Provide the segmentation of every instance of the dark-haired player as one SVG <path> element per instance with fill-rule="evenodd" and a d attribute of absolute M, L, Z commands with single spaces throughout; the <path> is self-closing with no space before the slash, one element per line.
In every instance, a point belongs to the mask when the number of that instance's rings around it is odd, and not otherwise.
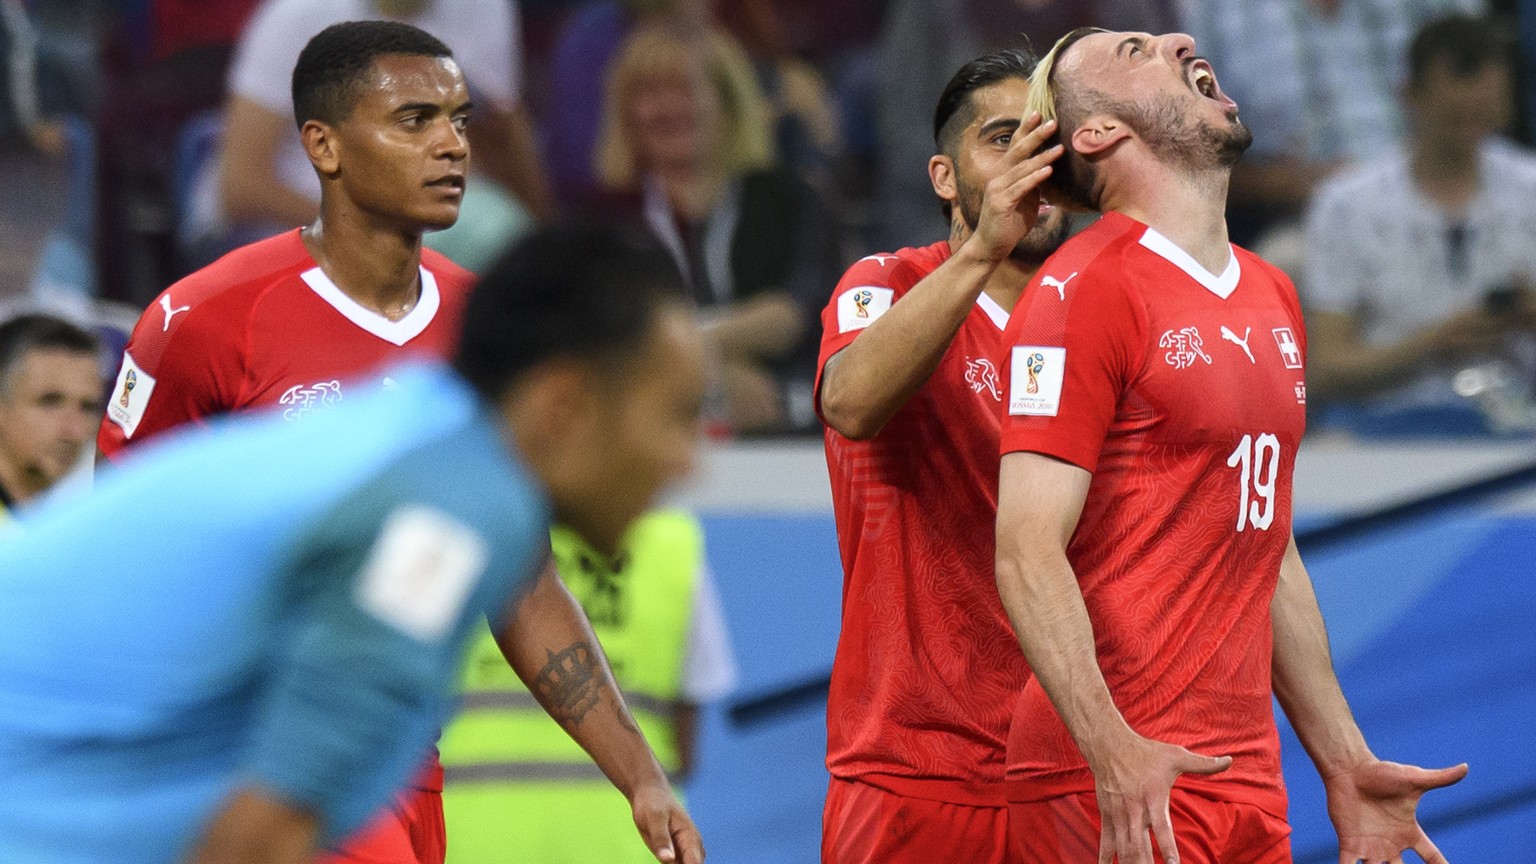
<path fill-rule="evenodd" d="M 1006 803 L 1002 791 L 1004 745 L 1011 705 L 1028 676 L 994 587 L 992 529 L 995 512 L 999 413 L 1005 385 L 994 362 L 1011 307 L 1036 269 L 1065 237 L 1065 214 L 1042 208 L 1035 192 L 1056 152 L 1035 153 L 1052 129 L 1024 116 L 1033 57 L 1013 49 L 983 56 L 962 67 L 947 85 L 934 114 L 935 154 L 929 174 L 951 228 L 949 241 L 866 258 L 849 268 L 824 312 L 818 408 L 827 426 L 825 442 L 845 576 L 841 631 L 829 696 L 827 765 L 832 776 L 825 808 L 822 859 L 829 864 L 929 864 L 938 860 L 988 864 L 1009 861 Z"/>
<path fill-rule="evenodd" d="M 304 145 L 322 185 L 321 215 L 311 224 L 241 248 L 171 286 L 147 309 L 133 331 L 97 442 L 108 458 L 170 428 L 227 412 L 280 405 L 291 419 L 345 398 L 352 377 L 408 352 L 445 356 L 451 347 L 470 280 L 469 274 L 421 245 L 422 232 L 451 226 L 458 217 L 470 155 L 465 132 L 471 106 L 464 79 L 448 48 L 429 34 L 405 24 L 369 21 L 336 25 L 317 34 L 303 50 L 293 73 L 294 111 Z"/>
<path fill-rule="evenodd" d="M 334 842 L 372 815 L 405 780 L 447 715 L 465 642 L 487 616 L 501 624 L 503 652 L 549 713 L 581 744 L 629 801 L 644 841 L 664 863 L 703 864 L 702 842 L 621 698 L 583 612 L 547 564 L 549 523 L 556 518 L 598 549 L 611 550 L 661 486 L 689 470 L 698 438 L 704 374 L 702 340 L 668 259 L 589 228 L 553 228 L 534 235 L 490 270 L 472 298 L 455 364 L 415 363 L 390 368 L 395 387 L 373 387 L 299 424 L 272 413 L 221 424 L 147 453 L 103 481 L 94 495 L 40 511 L 0 545 L 0 610 L 0 861 L 82 864 L 310 864 L 317 844 Z"/>
<path fill-rule="evenodd" d="M 230 412 L 273 407 L 295 422 L 346 397 L 385 363 L 410 355 L 446 357 L 456 338 L 471 275 L 421 244 L 422 232 L 451 226 L 458 217 L 470 157 L 466 132 L 471 106 L 463 75 L 444 43 L 417 28 L 396 22 L 368 21 L 337 24 L 312 37 L 299 56 L 292 78 L 294 112 L 305 149 L 321 182 L 321 215 L 311 224 L 241 248 L 168 288 L 146 311 L 133 331 L 98 437 L 98 448 L 110 460 L 167 430 Z M 347 847 L 359 862 L 441 862 L 444 844 L 440 801 L 442 770 L 434 754 L 415 781 L 415 790 Z"/>
<path fill-rule="evenodd" d="M 5 522 L 7 511 L 38 501 L 79 463 L 83 447 L 87 445 L 100 417 L 102 381 L 99 342 L 93 334 L 68 321 L 48 314 L 22 314 L 0 323 L 0 522 Z"/>

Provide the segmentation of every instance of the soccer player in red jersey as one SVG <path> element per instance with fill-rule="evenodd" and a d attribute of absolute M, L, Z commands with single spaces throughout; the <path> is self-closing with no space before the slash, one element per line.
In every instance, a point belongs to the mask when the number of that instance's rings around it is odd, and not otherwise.
<path fill-rule="evenodd" d="M 303 140 L 324 190 L 321 215 L 313 224 L 243 247 L 171 286 L 146 310 L 132 333 L 97 442 L 107 458 L 173 427 L 233 411 L 280 405 L 292 419 L 343 397 L 354 378 L 413 352 L 444 358 L 450 353 L 472 276 L 420 243 L 424 231 L 449 227 L 457 220 L 469 159 L 465 129 L 471 106 L 465 82 L 447 47 L 421 30 L 387 22 L 370 22 L 347 29 L 322 31 L 299 59 L 294 72 L 295 113 Z"/>
<path fill-rule="evenodd" d="M 1434 864 L 1445 862 L 1415 819 L 1422 793 L 1460 780 L 1466 766 L 1432 771 L 1378 760 L 1366 746 L 1333 673 L 1324 625 L 1291 532 L 1292 470 L 1304 426 L 1305 333 L 1294 287 L 1281 271 L 1229 242 L 1224 217 L 1229 171 L 1252 138 L 1189 37 L 1084 30 L 1067 35 L 1037 67 L 1030 106 L 1057 120 L 1067 149 L 1048 190 L 1106 215 L 1052 256 L 1023 294 L 1004 338 L 1007 402 L 1003 423 L 997 535 L 997 584 L 1034 675 L 1019 698 L 1007 746 L 1013 841 L 1026 862 L 1233 862 L 1275 864 L 1292 860 L 1271 693 L 1278 697 L 1323 777 L 1344 861 L 1398 862 L 1409 847 Z"/>
<path fill-rule="evenodd" d="M 934 116 L 938 153 L 929 162 L 930 177 L 952 228 L 949 241 L 866 258 L 849 268 L 825 309 L 818 395 L 844 571 L 842 626 L 829 695 L 827 764 L 832 777 L 825 807 L 822 859 L 829 864 L 931 864 L 936 861 L 1009 862 L 1006 803 L 1002 790 L 1004 744 L 1011 705 L 1028 676 L 994 586 L 992 526 L 995 514 L 998 431 L 1003 385 L 994 361 L 1009 311 L 1038 265 L 1066 236 L 1066 214 L 1041 207 L 1036 189 L 1059 151 L 1036 154 L 1053 127 L 1024 116 L 1033 56 L 1009 49 L 984 56 L 962 67 L 946 86 Z"/>
<path fill-rule="evenodd" d="M 356 380 L 411 353 L 450 357 L 473 277 L 420 243 L 424 231 L 449 227 L 457 220 L 470 155 L 465 130 L 472 104 L 464 79 L 447 46 L 428 34 L 403 23 L 369 21 L 336 25 L 313 37 L 299 57 L 293 76 L 294 111 L 301 137 L 322 185 L 321 214 L 313 224 L 241 248 L 173 285 L 151 304 L 134 329 L 98 437 L 98 449 L 109 460 L 168 430 L 230 412 L 276 407 L 292 421 L 345 397 Z M 441 804 L 442 770 L 434 751 L 396 805 L 326 861 L 442 864 L 445 844 Z"/>

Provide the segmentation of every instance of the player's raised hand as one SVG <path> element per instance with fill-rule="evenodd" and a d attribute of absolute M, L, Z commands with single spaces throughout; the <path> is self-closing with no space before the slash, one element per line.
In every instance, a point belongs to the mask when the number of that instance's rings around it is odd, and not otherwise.
<path fill-rule="evenodd" d="M 1412 848 L 1427 864 L 1448 864 L 1446 860 L 1417 822 L 1416 811 L 1418 803 L 1424 792 L 1459 782 L 1467 774 L 1467 764 L 1434 770 L 1378 760 L 1373 758 L 1324 778 L 1328 810 L 1340 842 L 1339 864 L 1394 862 L 1401 864 L 1403 852 Z"/>
<path fill-rule="evenodd" d="M 1171 787 L 1180 774 L 1216 774 L 1232 765 L 1231 756 L 1215 757 L 1196 754 L 1182 747 L 1133 735 L 1126 743 L 1114 747 L 1105 760 L 1093 766 L 1097 799 L 1101 817 L 1099 864 L 1152 864 L 1155 860 L 1149 838 L 1153 838 L 1166 864 L 1178 864 L 1179 858 L 1172 828 L 1169 807 Z"/>
<path fill-rule="evenodd" d="M 1056 120 L 1042 122 L 1038 113 L 1031 113 L 1014 132 L 1004 159 L 1011 167 L 992 179 L 985 188 L 974 238 L 991 258 L 1000 261 L 1007 257 L 1018 243 L 1034 227 L 1039 211 L 1039 187 L 1052 173 L 1051 163 L 1063 153 L 1062 145 L 1056 145 L 1041 152 L 1040 147 L 1056 132 Z"/>
<path fill-rule="evenodd" d="M 637 790 L 632 799 L 632 815 L 643 840 L 659 861 L 665 864 L 703 864 L 705 856 L 701 835 L 682 805 L 667 786 L 648 785 Z"/>

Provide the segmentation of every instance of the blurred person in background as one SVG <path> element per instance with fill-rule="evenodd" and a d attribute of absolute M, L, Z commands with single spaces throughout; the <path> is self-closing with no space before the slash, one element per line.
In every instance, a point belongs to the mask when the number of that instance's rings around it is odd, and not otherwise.
<path fill-rule="evenodd" d="M 735 432 L 753 432 L 810 427 L 814 422 L 810 397 L 815 358 L 812 297 L 834 279 L 839 262 L 838 231 L 819 195 L 792 172 L 775 166 L 768 107 L 751 72 L 731 60 L 737 49 L 721 34 L 656 23 L 631 33 L 610 69 L 594 166 L 605 192 L 592 206 L 640 220 L 672 254 L 704 316 L 706 331 L 717 356 L 720 402 L 712 411 L 712 420 Z"/>
<path fill-rule="evenodd" d="M 289 99 L 289 75 L 302 45 L 325 27 L 342 21 L 381 18 L 411 24 L 436 35 L 453 50 L 473 93 L 477 118 L 472 134 L 478 146 L 477 173 L 496 182 L 475 184 L 465 197 L 467 241 L 454 248 L 470 248 L 477 256 L 465 264 L 479 266 L 486 254 L 527 228 L 530 219 L 545 219 L 554 212 L 554 200 L 536 146 L 534 127 L 522 100 L 522 54 L 517 6 L 508 0 L 268 0 L 256 13 L 242 39 L 231 71 L 220 153 L 208 163 L 194 193 L 186 241 L 198 249 L 193 258 L 203 264 L 241 243 L 311 221 L 319 211 L 319 188 L 299 137 L 293 133 Z"/>
<path fill-rule="evenodd" d="M 937 99 L 954 69 L 983 52 L 1033 40 L 1043 43 L 1079 26 L 1098 25 L 1120 29 L 1162 32 L 1173 28 L 1172 0 L 892 0 L 886 10 L 879 39 L 880 78 L 877 109 L 879 140 L 875 226 L 876 245 L 886 248 L 940 239 L 943 229 L 926 216 L 932 204 L 932 190 L 924 171 L 932 154 L 925 141 L 910 132 L 929 123 L 928 107 Z"/>
<path fill-rule="evenodd" d="M 391 367 L 392 382 L 297 424 L 276 413 L 232 421 L 167 444 L 105 479 L 94 495 L 28 515 L 23 530 L 0 539 L 0 604 L 7 621 L 0 649 L 0 860 L 86 864 L 307 864 L 375 812 L 415 766 L 451 707 L 455 672 L 477 623 L 489 619 L 504 631 L 505 658 L 629 801 L 633 822 L 657 861 L 703 864 L 702 842 L 628 711 L 583 612 L 549 567 L 549 524 L 559 519 L 597 549 L 611 551 L 658 491 L 689 471 L 698 439 L 705 359 L 692 311 L 663 252 L 630 238 L 573 225 L 548 229 L 511 251 L 478 284 L 454 360 Z M 352 859 L 397 864 L 419 860 L 408 848 Z"/>
<path fill-rule="evenodd" d="M 1513 45 L 1493 20 L 1454 15 L 1428 24 L 1413 38 L 1404 107 L 1408 123 L 1407 145 L 1376 155 L 1323 184 L 1307 215 L 1307 276 L 1303 286 L 1309 309 L 1312 354 L 1311 385 L 1317 396 L 1347 403 L 1339 418 L 1362 431 L 1395 434 L 1536 430 L 1531 398 L 1536 372 L 1531 335 L 1536 332 L 1536 157 L 1499 136 L 1509 131 L 1513 107 Z"/>
<path fill-rule="evenodd" d="M 1029 676 L 994 586 L 992 529 L 996 508 L 1000 403 L 1005 385 L 994 362 L 1011 308 L 1037 269 L 1066 238 L 1066 213 L 1042 205 L 1037 191 L 1059 149 L 1035 153 L 1054 128 L 1025 117 L 1033 55 L 1018 48 L 977 57 L 953 74 L 934 110 L 928 214 L 940 203 L 951 227 L 949 240 L 865 258 L 846 271 L 822 314 L 821 374 L 817 393 L 844 573 L 841 626 L 827 706 L 829 787 L 823 817 L 823 864 L 927 864 L 938 861 L 998 864 L 1012 863 L 1003 780 L 1004 748 L 1012 704 Z"/>
<path fill-rule="evenodd" d="M 1223 87 L 1242 107 L 1244 122 L 1254 131 L 1255 145 L 1233 171 L 1230 203 L 1235 241 L 1252 244 L 1269 227 L 1281 232 L 1255 250 L 1299 280 L 1304 267 L 1296 222 L 1322 180 L 1346 164 L 1370 159 L 1401 144 L 1404 126 L 1399 100 L 1405 78 L 1408 44 L 1415 30 L 1426 21 L 1451 11 L 1479 12 L 1483 0 L 1177 0 L 1180 14 L 1178 30 L 1188 33 L 1222 74 Z"/>
<path fill-rule="evenodd" d="M 843 148 L 839 117 L 819 70 L 790 51 L 773 0 L 597 0 L 580 7 L 563 27 L 553 52 L 551 75 L 555 92 L 549 119 L 551 169 L 561 193 L 576 200 L 590 196 L 598 185 L 592 157 L 601 123 L 601 106 L 605 77 L 626 36 L 647 24 L 668 23 L 687 30 L 715 29 L 731 48 L 719 60 L 734 67 L 731 75 L 754 75 L 769 107 L 778 163 L 802 173 L 809 180 L 821 183 Z"/>
<path fill-rule="evenodd" d="M 5 520 L 7 512 L 36 502 L 79 465 L 101 416 L 103 391 L 100 344 L 93 334 L 65 319 L 36 313 L 18 315 L 0 324 L 0 520 Z"/>
<path fill-rule="evenodd" d="M 631 807 L 578 745 L 541 710 L 536 697 L 507 664 L 496 636 L 484 629 L 471 647 L 463 669 L 463 711 L 444 731 L 440 747 L 445 771 L 444 802 L 449 864 L 589 864 L 642 864 L 655 858 L 634 830 Z M 604 553 L 564 525 L 552 529 L 552 546 L 558 575 L 587 615 L 629 709 L 673 784 L 684 783 L 694 773 L 699 706 L 725 696 L 734 686 L 736 674 L 722 610 L 706 561 L 703 528 L 692 514 L 677 510 L 654 510 L 638 518 L 614 553 Z"/>

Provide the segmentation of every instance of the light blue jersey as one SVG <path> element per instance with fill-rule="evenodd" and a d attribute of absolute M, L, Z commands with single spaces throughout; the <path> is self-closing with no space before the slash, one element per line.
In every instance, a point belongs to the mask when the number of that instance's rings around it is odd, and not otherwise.
<path fill-rule="evenodd" d="M 269 415 L 231 421 L 149 448 L 87 497 L 39 509 L 0 539 L 0 862 L 55 863 L 180 861 L 230 791 L 250 782 L 320 812 L 328 841 L 356 828 L 406 782 L 451 709 L 451 690 L 464 642 L 487 610 L 501 611 L 547 555 L 548 507 L 538 486 L 508 450 L 499 426 L 466 385 L 444 367 L 418 366 L 391 373 L 396 384 L 294 423 Z"/>

